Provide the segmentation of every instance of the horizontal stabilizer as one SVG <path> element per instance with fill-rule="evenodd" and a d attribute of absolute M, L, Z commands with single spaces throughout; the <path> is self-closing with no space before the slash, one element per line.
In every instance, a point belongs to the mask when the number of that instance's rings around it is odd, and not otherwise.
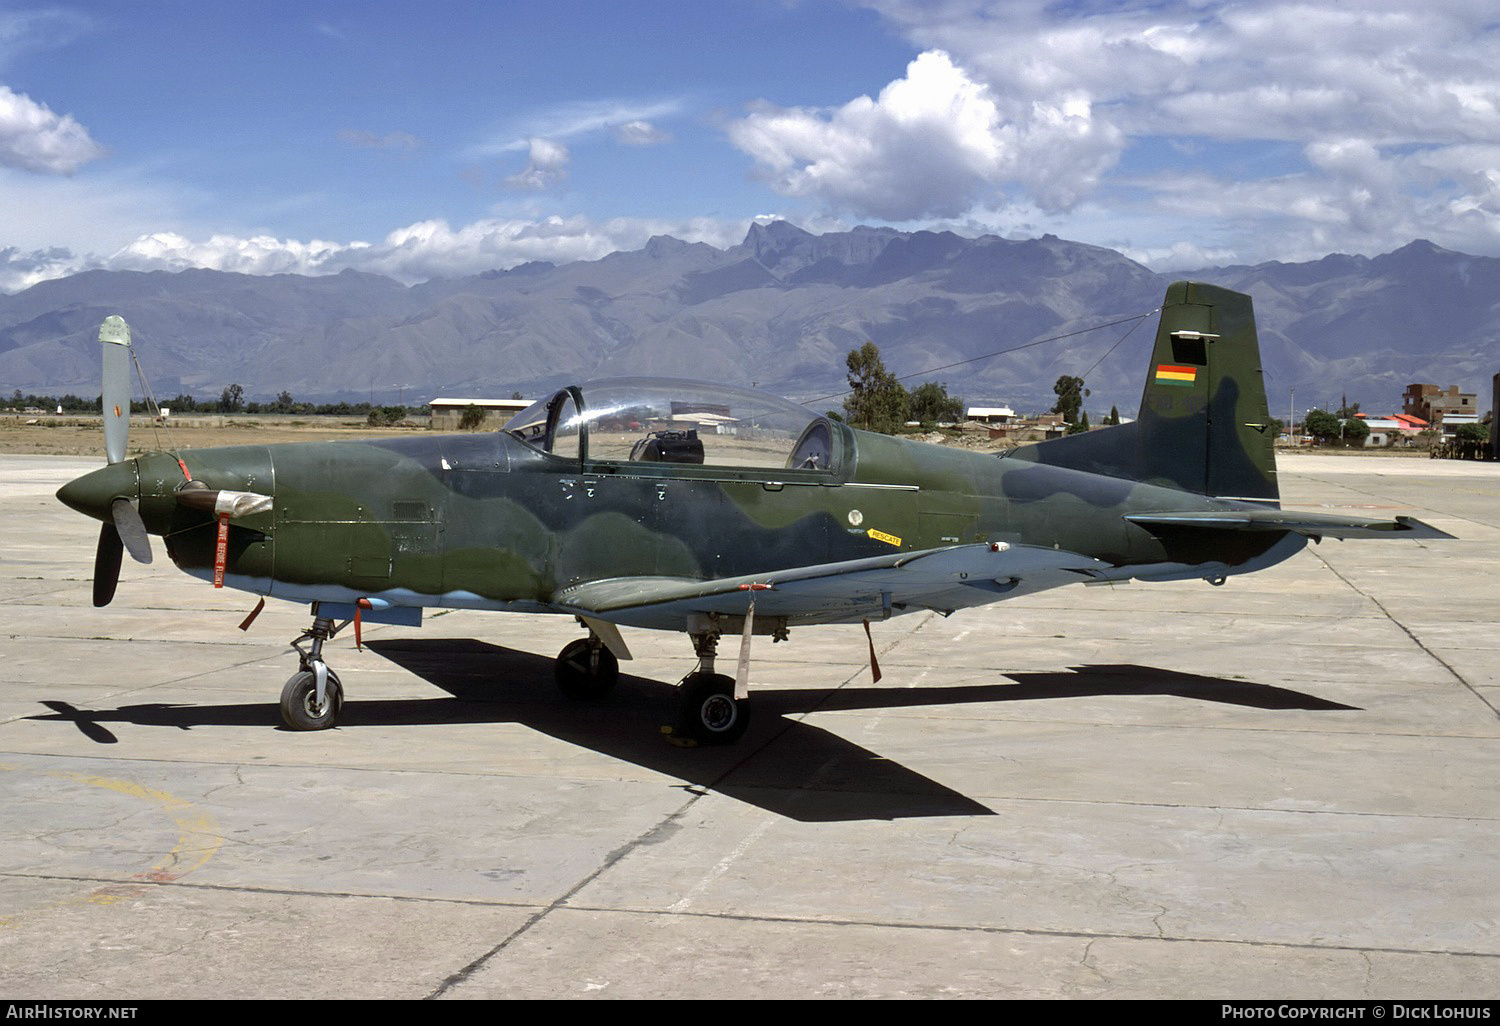
<path fill-rule="evenodd" d="M 1148 529 L 1159 528 L 1177 528 L 1280 532 L 1290 532 L 1313 538 L 1377 538 L 1404 537 L 1414 539 L 1449 539 L 1453 536 L 1412 517 L 1399 516 L 1392 520 L 1274 509 L 1248 509 L 1128 514 L 1124 519 Z"/>

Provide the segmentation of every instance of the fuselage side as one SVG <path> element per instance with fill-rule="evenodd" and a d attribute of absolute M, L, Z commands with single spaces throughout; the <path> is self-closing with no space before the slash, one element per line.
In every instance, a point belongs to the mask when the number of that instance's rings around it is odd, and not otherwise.
<path fill-rule="evenodd" d="M 837 424 L 845 455 L 839 466 L 823 470 L 579 460 L 540 451 L 504 432 L 382 440 L 189 450 L 179 453 L 191 476 L 212 486 L 273 494 L 273 510 L 232 521 L 224 578 L 230 586 L 299 601 L 381 597 L 394 604 L 544 610 L 558 590 L 586 581 L 638 575 L 710 580 L 977 542 L 1003 542 L 1079 552 L 1119 568 L 1113 577 L 1219 577 L 1240 567 L 1258 569 L 1286 538 L 1277 533 L 1151 532 L 1123 519 L 1129 513 L 1225 508 L 1231 502 L 1075 470 L 857 432 Z M 176 456 L 157 453 L 138 459 L 141 512 L 152 532 L 165 534 L 171 559 L 194 576 L 212 577 L 217 535 L 214 519 L 171 501 L 183 478 Z"/>

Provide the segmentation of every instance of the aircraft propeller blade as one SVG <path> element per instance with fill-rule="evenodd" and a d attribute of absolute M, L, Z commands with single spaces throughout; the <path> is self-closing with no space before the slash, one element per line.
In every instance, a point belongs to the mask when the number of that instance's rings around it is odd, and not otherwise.
<path fill-rule="evenodd" d="M 114 596 L 118 582 L 123 550 L 122 540 L 114 524 L 107 521 L 101 525 L 95 561 L 93 585 L 93 605 L 98 608 L 108 605 Z"/>
<path fill-rule="evenodd" d="M 103 419 L 107 460 L 111 464 L 122 462 L 127 453 L 131 395 L 130 372 L 130 331 L 125 321 L 117 315 L 111 315 L 101 324 L 99 338 L 102 348 L 103 377 L 102 388 Z"/>
<path fill-rule="evenodd" d="M 152 555 L 147 530 L 135 506 L 128 499 L 115 499 L 111 506 L 111 515 L 118 538 L 135 561 L 145 564 L 152 563 Z"/>

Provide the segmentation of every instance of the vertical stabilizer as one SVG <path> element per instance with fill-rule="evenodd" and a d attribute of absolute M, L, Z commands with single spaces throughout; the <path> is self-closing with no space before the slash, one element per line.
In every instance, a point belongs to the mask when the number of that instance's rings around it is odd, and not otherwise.
<path fill-rule="evenodd" d="M 1011 457 L 1179 488 L 1208 496 L 1272 501 L 1278 497 L 1273 447 L 1274 436 L 1266 398 L 1252 304 L 1248 295 L 1207 284 L 1180 281 L 1167 288 L 1137 420 L 1132 424 L 1067 437 L 1020 449 Z"/>
<path fill-rule="evenodd" d="M 1168 288 L 1142 398 L 1139 417 L 1144 478 L 1162 478 L 1185 489 L 1213 496 L 1260 499 L 1277 498 L 1273 440 L 1251 297 L 1208 284 L 1179 282 Z"/>

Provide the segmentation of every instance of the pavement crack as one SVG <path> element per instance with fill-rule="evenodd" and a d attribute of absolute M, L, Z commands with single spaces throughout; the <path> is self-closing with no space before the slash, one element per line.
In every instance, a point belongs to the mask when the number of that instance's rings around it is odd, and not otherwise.
<path fill-rule="evenodd" d="M 490 949 L 448 977 L 424 999 L 435 1000 L 445 996 L 499 956 L 514 943 L 558 909 L 569 907 L 569 900 L 604 874 L 635 850 L 656 843 L 664 831 L 675 832 L 684 816 L 705 794 L 695 792 L 678 808 L 632 840 L 608 853 L 597 867 L 548 904 L 529 916 L 523 923 Z"/>
<path fill-rule="evenodd" d="M 1500 718 L 1500 710 L 1471 683 L 1450 664 L 1422 641 L 1411 628 L 1399 619 L 1378 599 L 1361 588 L 1348 577 L 1342 573 L 1320 552 L 1313 553 L 1336 577 L 1357 594 L 1374 605 L 1386 619 L 1400 630 L 1425 654 L 1445 670 L 1498 718 Z"/>

